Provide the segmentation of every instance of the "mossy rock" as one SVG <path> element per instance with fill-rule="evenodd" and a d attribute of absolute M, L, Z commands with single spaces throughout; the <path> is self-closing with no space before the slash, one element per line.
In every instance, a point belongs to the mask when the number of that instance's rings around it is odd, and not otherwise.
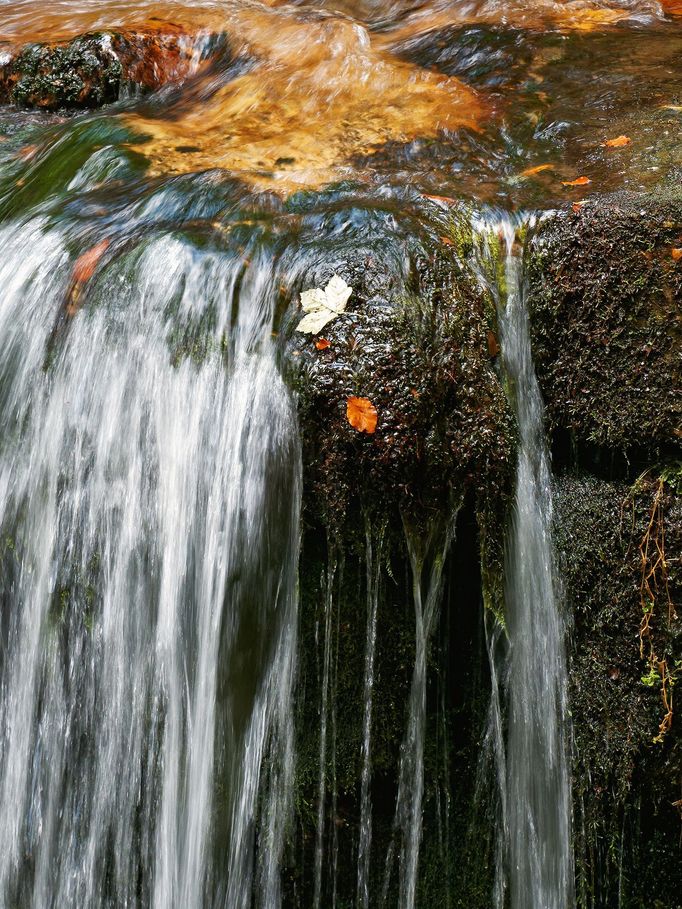
<path fill-rule="evenodd" d="M 660 491 L 660 515 L 654 515 L 653 529 L 663 531 L 670 598 L 682 616 L 682 572 L 677 555 L 682 549 L 682 501 L 668 482 L 661 486 L 655 470 L 635 486 L 588 477 L 558 479 L 556 494 L 556 541 L 569 609 L 573 617 L 570 668 L 570 698 L 574 743 L 573 780 L 578 909 L 619 905 L 627 909 L 646 909 L 659 904 L 674 909 L 682 905 L 682 866 L 679 853 L 680 813 L 673 803 L 680 798 L 682 775 L 682 722 L 676 708 L 671 729 L 657 742 L 660 724 L 666 712 L 662 704 L 660 677 L 650 677 L 649 644 L 682 682 L 682 621 L 670 612 L 664 581 L 658 571 L 658 590 L 653 609 L 651 638 L 645 638 L 645 659 L 640 656 L 642 560 L 640 546 L 648 528 L 656 498 Z"/>
<path fill-rule="evenodd" d="M 332 257 L 303 279 L 303 287 L 324 286 L 335 270 L 354 289 L 346 312 L 321 332 L 329 346 L 317 350 L 315 338 L 294 332 L 289 351 L 296 370 L 294 381 L 298 394 L 306 483 L 306 506 L 327 524 L 337 526 L 360 505 L 383 515 L 406 510 L 424 520 L 429 514 L 444 513 L 450 503 L 473 491 L 485 508 L 507 500 L 513 471 L 515 428 L 489 337 L 495 330 L 494 306 L 474 281 L 455 247 L 440 247 L 425 242 L 417 250 L 397 247 L 392 252 L 408 261 L 402 275 L 377 252 L 352 251 L 338 262 Z M 347 419 L 347 399 L 352 396 L 369 399 L 378 413 L 376 432 L 358 432 Z"/>
<path fill-rule="evenodd" d="M 682 247 L 682 200 L 679 196 L 643 197 L 622 194 L 598 198 L 576 211 L 560 212 L 541 222 L 529 244 L 527 272 L 535 361 L 552 431 L 567 431 L 577 443 L 593 443 L 620 451 L 640 449 L 657 455 L 679 448 L 682 434 L 682 262 L 673 256 L 673 250 Z"/>
<path fill-rule="evenodd" d="M 25 47 L 0 69 L 0 97 L 21 107 L 37 107 L 50 110 L 94 107 L 117 100 L 121 81 L 122 67 L 113 47 L 111 35 L 106 34 L 79 36 L 66 45 L 31 44 Z"/>
<path fill-rule="evenodd" d="M 106 31 L 78 36 L 69 42 L 54 43 L 35 43 L 12 49 L 0 56 L 0 103 L 11 103 L 23 108 L 37 108 L 47 110 L 96 108 L 117 101 L 122 93 L 153 91 L 168 83 L 183 81 L 194 64 L 191 47 L 177 27 L 161 29 L 149 28 L 124 32 Z M 204 48 L 205 55 L 213 57 L 229 52 L 225 35 L 216 33 Z"/>

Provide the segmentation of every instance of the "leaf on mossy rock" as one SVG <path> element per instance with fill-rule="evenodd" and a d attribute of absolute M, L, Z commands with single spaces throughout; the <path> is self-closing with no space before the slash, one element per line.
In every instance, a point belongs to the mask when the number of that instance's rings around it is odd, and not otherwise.
<path fill-rule="evenodd" d="M 346 284 L 344 280 L 335 274 L 324 289 L 316 288 L 303 292 L 300 299 L 303 310 L 307 313 L 298 325 L 297 330 L 305 333 L 318 334 L 326 325 L 344 312 L 349 298 L 352 292 L 352 288 Z"/>
<path fill-rule="evenodd" d="M 613 139 L 607 140 L 603 143 L 602 143 L 604 147 L 614 148 L 626 146 L 630 144 L 631 140 L 628 136 L 622 135 Z"/>
<path fill-rule="evenodd" d="M 674 261 L 680 261 L 682 258 L 682 247 L 675 248 L 674 246 L 671 251 L 672 257 Z"/>
<path fill-rule="evenodd" d="M 330 342 L 327 338 L 319 337 L 315 342 L 315 346 L 317 350 L 324 350 L 330 347 Z"/>
<path fill-rule="evenodd" d="M 351 396 L 347 398 L 347 418 L 349 423 L 359 432 L 365 432 L 372 435 L 376 430 L 378 415 L 376 410 L 371 401 L 367 398 Z"/>

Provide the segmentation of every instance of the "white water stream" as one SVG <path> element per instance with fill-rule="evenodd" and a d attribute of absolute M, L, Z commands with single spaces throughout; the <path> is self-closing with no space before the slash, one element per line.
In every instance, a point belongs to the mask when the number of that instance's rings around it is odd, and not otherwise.
<path fill-rule="evenodd" d="M 507 544 L 505 563 L 505 615 L 509 649 L 506 676 L 507 724 L 506 749 L 501 741 L 502 727 L 496 690 L 493 694 L 491 725 L 502 793 L 500 832 L 504 839 L 495 893 L 496 909 L 503 909 L 507 887 L 512 909 L 571 909 L 575 905 L 571 845 L 571 786 L 567 750 L 567 726 L 565 634 L 552 541 L 552 485 L 549 458 L 544 433 L 544 408 L 532 358 L 528 312 L 526 307 L 522 253 L 517 242 L 517 223 L 504 216 L 497 223 L 481 225 L 481 276 L 497 299 L 503 363 L 511 402 L 517 417 L 519 440 L 514 509 Z M 503 259 L 503 284 L 489 277 L 498 255 Z M 490 639 L 493 685 L 497 685 L 498 672 L 494 664 L 497 633 Z"/>
<path fill-rule="evenodd" d="M 300 469 L 295 409 L 279 374 L 271 334 L 276 288 L 273 268 L 252 249 L 243 259 L 196 248 L 163 233 L 101 269 L 87 306 L 49 340 L 72 273 L 66 238 L 57 227 L 35 220 L 2 228 L 0 274 L 0 521 L 3 543 L 0 742 L 0 905 L 60 909 L 107 906 L 201 909 L 208 907 L 279 906 L 279 869 L 288 814 L 293 758 L 291 701 L 297 627 L 296 586 Z M 169 339 L 178 325 L 212 319 L 211 341 L 201 362 L 170 357 Z"/>

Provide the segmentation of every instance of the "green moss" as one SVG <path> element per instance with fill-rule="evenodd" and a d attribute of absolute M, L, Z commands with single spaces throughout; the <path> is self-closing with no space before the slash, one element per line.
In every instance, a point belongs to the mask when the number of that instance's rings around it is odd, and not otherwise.
<path fill-rule="evenodd" d="M 38 107 L 46 109 L 94 107 L 117 100 L 122 72 L 121 64 L 111 48 L 111 39 L 110 35 L 94 34 L 78 37 L 66 45 L 33 44 L 25 47 L 13 61 L 4 75 L 9 100 L 20 107 Z"/>

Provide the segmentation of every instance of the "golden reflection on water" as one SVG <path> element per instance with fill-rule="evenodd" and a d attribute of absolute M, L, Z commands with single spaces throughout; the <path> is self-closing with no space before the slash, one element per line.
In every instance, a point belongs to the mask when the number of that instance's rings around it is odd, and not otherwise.
<path fill-rule="evenodd" d="M 129 124 L 151 138 L 140 149 L 149 157 L 155 170 L 186 172 L 218 167 L 230 170 L 257 187 L 286 192 L 303 187 L 316 187 L 353 175 L 352 158 L 370 154 L 378 146 L 389 141 L 404 142 L 466 127 L 476 130 L 486 108 L 475 92 L 457 80 L 413 66 L 374 48 L 368 30 L 344 18 L 319 15 L 312 19 L 279 11 L 245 13 L 238 32 L 245 46 L 257 55 L 254 69 L 232 80 L 196 105 L 183 98 L 165 119 L 130 117 Z M 277 37 L 268 45 L 264 36 Z"/>
<path fill-rule="evenodd" d="M 285 195 L 300 188 L 318 188 L 343 178 L 371 179 L 371 154 L 390 143 L 403 144 L 415 139 L 429 140 L 445 135 L 455 144 L 460 129 L 483 130 L 493 111 L 491 101 L 456 79 L 399 59 L 394 52 L 408 40 L 451 26 L 486 25 L 540 32 L 601 31 L 636 15 L 660 20 L 664 10 L 656 0 L 566 0 L 476 0 L 412 2 L 408 0 L 338 0 L 343 12 L 325 12 L 323 4 L 246 0 L 171 2 L 164 0 L 56 0 L 14 0 L 1 6 L 0 43 L 18 44 L 31 40 L 60 40 L 103 28 L 186 36 L 188 61 L 206 34 L 226 35 L 231 58 L 246 61 L 243 68 L 227 74 L 206 64 L 198 68 L 178 97 L 143 115 L 137 111 L 123 114 L 126 123 L 143 141 L 134 147 L 148 158 L 152 173 L 184 173 L 218 168 L 234 174 L 251 186 Z M 671 12 L 679 12 L 682 0 L 663 0 Z"/>

